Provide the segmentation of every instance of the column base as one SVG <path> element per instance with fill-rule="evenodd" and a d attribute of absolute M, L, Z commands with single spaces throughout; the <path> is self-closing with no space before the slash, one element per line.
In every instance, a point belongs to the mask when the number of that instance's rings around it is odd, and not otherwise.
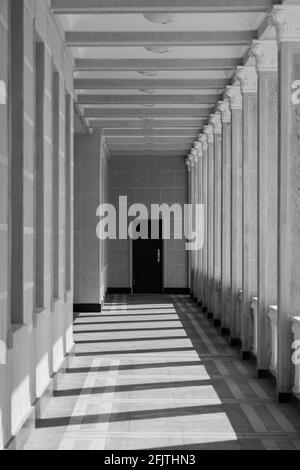
<path fill-rule="evenodd" d="M 252 355 L 251 352 L 247 351 L 242 351 L 241 354 L 241 359 L 244 361 L 248 361 L 252 359 Z"/>
<path fill-rule="evenodd" d="M 207 318 L 208 320 L 212 320 L 214 316 L 213 313 L 208 312 L 207 314 Z"/>
<path fill-rule="evenodd" d="M 278 393 L 278 402 L 282 404 L 286 403 L 290 403 L 292 401 L 292 397 L 290 393 Z"/>
<path fill-rule="evenodd" d="M 220 328 L 221 326 L 221 320 L 219 319 L 214 319 L 213 326 L 216 328 Z"/>
<path fill-rule="evenodd" d="M 202 307 L 202 311 L 203 313 L 207 313 L 208 311 L 207 307 Z"/>
<path fill-rule="evenodd" d="M 201 309 L 203 305 L 202 302 L 198 302 L 199 309 L 200 307 Z"/>
<path fill-rule="evenodd" d="M 230 343 L 231 347 L 239 347 L 239 349 L 242 345 L 242 343 L 240 339 L 238 338 L 231 338 Z"/>
<path fill-rule="evenodd" d="M 230 336 L 230 329 L 228 328 L 221 328 L 221 335 L 224 336 Z"/>
<path fill-rule="evenodd" d="M 263 379 L 272 377 L 273 379 L 273 377 L 269 370 L 265 369 L 257 369 L 257 378 L 259 379 Z"/>

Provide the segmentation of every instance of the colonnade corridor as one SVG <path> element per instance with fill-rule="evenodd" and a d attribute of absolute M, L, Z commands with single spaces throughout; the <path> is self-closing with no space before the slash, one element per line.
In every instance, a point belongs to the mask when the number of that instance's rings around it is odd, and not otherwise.
<path fill-rule="evenodd" d="M 28 450 L 48 449 L 55 450 L 101 450 L 179 449 L 183 450 L 222 449 L 300 450 L 300 415 L 293 403 L 278 404 L 274 385 L 270 379 L 257 380 L 255 368 L 250 361 L 241 361 L 238 349 L 230 347 L 227 341 L 212 324 L 188 296 L 128 295 L 112 295 L 107 297 L 105 306 L 101 314 L 83 313 L 75 318 L 74 331 L 75 351 L 68 368 L 64 371 L 49 404 L 42 414 L 24 448 Z"/>

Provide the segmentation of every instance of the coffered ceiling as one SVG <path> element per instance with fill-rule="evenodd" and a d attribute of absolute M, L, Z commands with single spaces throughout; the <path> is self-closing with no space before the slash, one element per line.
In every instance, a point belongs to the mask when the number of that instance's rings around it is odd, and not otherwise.
<path fill-rule="evenodd" d="M 236 65 L 242 65 L 251 40 L 258 37 L 258 32 L 265 23 L 267 11 L 278 1 L 262 0 L 51 0 L 51 7 L 64 31 L 66 44 L 72 52 L 75 62 L 74 75 L 78 106 L 85 129 L 91 132 L 104 134 L 112 156 L 117 155 L 186 155 L 221 97 L 226 85 L 230 83 Z"/>

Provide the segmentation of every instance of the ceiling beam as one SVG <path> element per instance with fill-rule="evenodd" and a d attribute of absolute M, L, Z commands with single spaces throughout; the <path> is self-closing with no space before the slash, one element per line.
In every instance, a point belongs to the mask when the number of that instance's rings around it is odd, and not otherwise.
<path fill-rule="evenodd" d="M 65 38 L 66 45 L 71 47 L 116 46 L 121 47 L 130 46 L 128 47 L 143 46 L 147 47 L 156 46 L 212 46 L 224 46 L 228 45 L 232 46 L 237 45 L 237 46 L 248 45 L 250 41 L 256 38 L 256 31 L 191 31 L 179 32 L 175 31 L 145 32 L 113 32 L 91 31 L 66 31 Z"/>
<path fill-rule="evenodd" d="M 107 137 L 120 137 L 124 138 L 135 137 L 149 136 L 166 137 L 192 137 L 196 138 L 200 132 L 200 127 L 190 128 L 174 129 L 170 128 L 164 129 L 142 129 L 138 128 L 128 129 L 107 129 L 103 130 L 103 135 Z"/>
<path fill-rule="evenodd" d="M 174 136 L 158 136 L 154 140 L 154 136 L 136 136 L 124 138 L 123 136 L 106 137 L 107 144 L 112 146 L 117 145 L 134 145 L 132 144 L 141 145 L 145 145 L 148 141 L 153 142 L 153 144 L 158 146 L 163 145 L 169 145 L 169 144 L 173 145 L 177 143 L 193 143 L 193 137 L 187 136 Z"/>
<path fill-rule="evenodd" d="M 151 70 L 160 71 L 189 70 L 187 71 L 208 70 L 212 71 L 219 70 L 231 70 L 242 63 L 240 59 L 170 59 L 166 58 L 167 59 L 87 59 L 75 59 L 74 71 L 147 71 Z"/>
<path fill-rule="evenodd" d="M 78 104 L 81 105 L 145 105 L 151 104 L 162 105 L 187 105 L 210 104 L 214 104 L 221 98 L 221 94 L 183 95 L 155 95 L 151 94 L 152 95 L 82 95 L 78 96 Z"/>
<path fill-rule="evenodd" d="M 208 12 L 239 12 L 264 11 L 275 3 L 271 0 L 180 0 L 89 0 L 51 0 L 51 7 L 53 12 L 61 14 L 65 13 L 67 14 L 76 13 L 85 14 L 100 13 L 102 14 L 123 13 L 169 12 L 185 13 Z"/>
<path fill-rule="evenodd" d="M 102 108 L 98 109 L 88 108 L 84 109 L 84 116 L 87 118 L 95 118 L 99 117 L 106 118 L 135 118 L 142 117 L 140 118 L 157 117 L 170 117 L 168 118 L 177 117 L 208 117 L 212 111 L 212 107 L 208 108 L 201 108 L 197 109 L 189 108 L 167 108 L 163 109 L 159 108 L 149 109 L 131 109 L 117 108 L 113 109 L 109 108 Z"/>
<path fill-rule="evenodd" d="M 161 120 L 157 119 L 153 119 L 143 120 L 139 119 L 107 120 L 106 118 L 102 119 L 92 120 L 88 120 L 88 125 L 93 128 L 110 129 L 121 129 L 127 131 L 133 128 L 148 129 L 167 129 L 165 128 L 181 129 L 186 128 L 184 129 L 197 128 L 203 125 L 203 123 L 208 117 L 201 117 L 196 119 L 165 119 Z"/>
<path fill-rule="evenodd" d="M 142 150 L 144 151 L 136 150 L 129 150 L 131 151 L 126 150 L 124 151 L 120 150 L 116 150 L 114 151 L 110 151 L 110 156 L 113 157 L 118 157 L 122 158 L 125 157 L 149 157 L 156 158 L 154 157 L 165 158 L 169 157 L 176 158 L 184 158 L 187 156 L 188 152 L 185 150 Z"/>
<path fill-rule="evenodd" d="M 83 79 L 74 79 L 74 86 L 75 90 L 98 90 L 103 89 L 107 90 L 112 89 L 176 89 L 174 90 L 183 89 L 192 89 L 196 90 L 213 89 L 219 90 L 224 88 L 230 82 L 226 79 L 185 79 L 187 80 L 179 79 L 123 79 L 93 79 L 83 78 Z"/>
<path fill-rule="evenodd" d="M 145 145 L 137 146 L 116 146 L 112 147 L 108 146 L 110 152 L 118 152 L 127 150 L 130 151 L 135 151 L 146 152 L 147 150 L 156 151 L 160 151 L 179 152 L 183 152 L 188 153 L 192 145 L 186 144 L 188 145 L 182 145 L 174 144 L 174 146 L 164 146 L 148 147 L 148 149 Z"/>

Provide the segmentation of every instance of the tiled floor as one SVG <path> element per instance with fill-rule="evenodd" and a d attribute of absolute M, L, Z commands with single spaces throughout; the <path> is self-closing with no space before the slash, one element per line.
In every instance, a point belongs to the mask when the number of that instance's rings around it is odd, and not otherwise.
<path fill-rule="evenodd" d="M 27 444 L 25 449 L 95 449 L 116 450 L 149 449 L 287 449 L 300 450 L 300 416 L 292 404 L 277 405 L 273 383 L 267 379 L 257 380 L 253 366 L 247 362 L 240 362 L 237 351 L 229 347 L 226 342 L 204 317 L 187 296 L 121 296 L 108 297 L 103 314 L 82 314 L 76 319 L 74 328 L 76 345 L 76 354 L 69 369 Z"/>

